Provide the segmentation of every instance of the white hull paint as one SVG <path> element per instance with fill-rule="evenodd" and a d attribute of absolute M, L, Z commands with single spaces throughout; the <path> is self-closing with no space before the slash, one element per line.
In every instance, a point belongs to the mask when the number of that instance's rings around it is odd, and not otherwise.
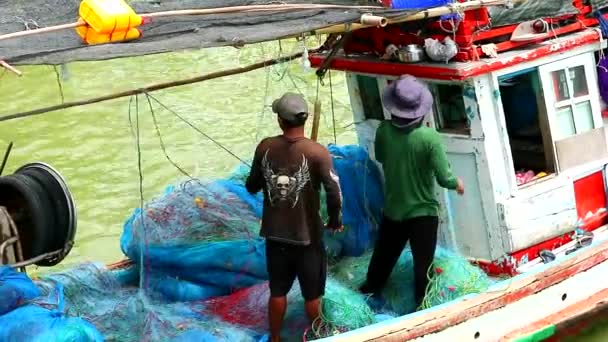
<path fill-rule="evenodd" d="M 474 295 L 422 311 L 375 324 L 367 327 L 324 339 L 329 342 L 405 341 L 397 335 L 406 335 L 413 329 L 444 319 L 446 323 L 453 320 L 447 317 L 462 314 L 466 307 L 477 307 L 488 302 L 478 300 L 478 297 L 488 296 L 493 297 L 519 297 L 516 290 L 522 287 L 522 283 L 539 289 L 512 302 L 452 326 L 440 327 L 433 332 L 410 340 L 421 342 L 479 342 L 507 341 L 503 336 L 528 327 L 534 323 L 585 300 L 608 288 L 608 258 L 583 271 L 571 274 L 573 267 L 595 258 L 599 250 L 605 250 L 608 243 L 607 225 L 599 229 L 592 246 L 584 247 L 569 255 L 558 255 L 557 259 L 547 265 L 541 263 L 527 269 L 526 273 L 500 282 L 482 294 Z M 562 274 L 565 279 L 549 286 L 537 287 L 532 282 L 552 281 L 546 278 Z"/>
<path fill-rule="evenodd" d="M 444 330 L 439 333 L 428 335 L 412 341 L 437 342 L 456 341 L 460 342 L 475 341 L 493 342 L 500 341 L 506 335 L 512 331 L 526 327 L 532 322 L 542 319 L 575 303 L 586 299 L 608 287 L 608 260 L 584 272 L 580 273 L 560 283 L 499 309 Z M 509 283 L 494 291 L 504 291 L 508 290 Z"/>

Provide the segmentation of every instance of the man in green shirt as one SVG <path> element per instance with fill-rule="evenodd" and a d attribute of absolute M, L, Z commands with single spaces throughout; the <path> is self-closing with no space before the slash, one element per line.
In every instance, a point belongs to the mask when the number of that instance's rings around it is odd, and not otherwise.
<path fill-rule="evenodd" d="M 386 283 L 408 240 L 413 254 L 416 306 L 420 307 L 424 298 L 428 280 L 428 271 L 433 261 L 437 240 L 439 203 L 435 196 L 435 181 L 443 188 L 455 190 L 462 195 L 465 189 L 462 181 L 453 175 L 440 136 L 436 130 L 422 125 L 424 117 L 432 111 L 433 99 L 432 95 L 426 86 L 412 76 L 404 75 L 385 88 L 382 98 L 383 105 L 391 114 L 391 120 L 382 122 L 376 132 L 375 145 L 375 158 L 382 166 L 385 178 L 385 202 L 384 215 L 368 270 L 366 282 L 359 288 L 361 292 L 369 294 L 379 294 Z"/>

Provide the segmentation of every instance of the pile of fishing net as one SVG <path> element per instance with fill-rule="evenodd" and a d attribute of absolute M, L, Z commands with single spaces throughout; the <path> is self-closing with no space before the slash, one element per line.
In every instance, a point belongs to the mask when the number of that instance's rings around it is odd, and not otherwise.
<path fill-rule="evenodd" d="M 257 237 L 259 226 L 259 219 L 247 204 L 223 185 L 224 180 L 207 182 L 195 180 L 189 180 L 177 186 L 167 188 L 164 195 L 149 202 L 143 211 L 138 208 L 125 223 L 121 241 L 121 248 L 129 258 L 145 268 L 145 285 L 173 300 L 200 300 L 228 294 L 233 290 L 254 285 L 267 279 L 264 242 Z"/>
<path fill-rule="evenodd" d="M 38 291 L 38 296 L 29 299 L 27 304 L 17 306 L 7 314 L 0 316 L 0 341 L 49 341 L 58 342 L 123 341 L 127 342 L 148 341 L 201 341 L 205 342 L 228 341 L 259 341 L 262 336 L 243 328 L 237 327 L 205 313 L 204 306 L 201 302 L 168 302 L 150 290 L 144 295 L 131 282 L 136 279 L 130 274 L 131 270 L 121 271 L 111 271 L 102 266 L 94 264 L 83 264 L 70 270 L 44 277 L 34 283 L 23 275 L 29 281 L 29 291 Z M 19 288 L 26 288 L 22 282 Z"/>
<path fill-rule="evenodd" d="M 258 236 L 262 207 L 262 194 L 250 195 L 243 186 L 250 169 L 242 164 L 228 178 L 209 181 L 190 180 L 169 188 L 160 196 L 146 203 L 143 209 L 138 209 L 125 221 L 120 247 L 134 264 L 120 270 L 112 270 L 92 264 L 84 264 L 69 270 L 47 276 L 34 283 L 26 276 L 8 268 L 0 268 L 0 340 L 9 335 L 16 341 L 225 341 L 260 341 L 267 332 L 268 275 L 266 270 L 265 241 Z M 332 260 L 321 317 L 311 326 L 307 322 L 299 286 L 295 284 L 288 296 L 288 308 L 283 336 L 310 340 L 358 328 L 414 310 L 413 275 L 411 253 L 406 249 L 394 271 L 380 303 L 356 292 L 356 288 L 363 282 L 383 205 L 382 183 L 378 167 L 361 147 L 329 145 L 343 194 L 343 219 L 346 229 L 342 234 L 324 236 Z M 447 302 L 460 296 L 483 291 L 491 283 L 487 276 L 458 255 L 438 248 L 435 266 L 436 271 L 423 306 L 428 307 Z M 328 216 L 323 202 L 321 216 Z"/>
<path fill-rule="evenodd" d="M 250 169 L 242 164 L 228 178 L 211 181 L 189 180 L 177 186 L 168 187 L 163 195 L 148 202 L 143 210 L 137 209 L 125 223 L 121 241 L 121 249 L 133 261 L 145 268 L 145 284 L 172 300 L 200 300 L 228 294 L 235 290 L 255 285 L 267 280 L 264 244 L 258 237 L 263 201 L 262 193 L 250 195 L 245 188 L 245 181 Z M 343 218 L 346 230 L 338 235 L 327 235 L 326 240 L 330 255 L 337 257 L 344 255 L 356 256 L 365 252 L 372 244 L 380 215 L 383 201 L 379 170 L 363 148 L 356 146 L 344 146 L 330 145 L 329 149 L 339 176 L 344 200 Z"/>
<path fill-rule="evenodd" d="M 205 301 L 176 301 L 166 300 L 165 296 L 152 290 L 142 292 L 138 287 L 138 271 L 132 267 L 120 270 L 110 270 L 100 265 L 85 263 L 66 271 L 46 276 L 34 282 L 25 275 L 6 267 L 6 276 L 0 277 L 0 292 L 7 295 L 0 298 L 0 302 L 6 310 L 5 314 L 0 316 L 0 341 L 121 341 L 130 342 L 143 341 L 261 341 L 268 332 L 266 315 L 269 290 L 266 282 L 233 293 L 227 296 L 212 298 Z M 304 311 L 304 303 L 297 281 L 288 296 L 289 303 L 283 334 L 287 337 L 301 336 L 309 329 L 308 337 L 316 338 L 369 325 L 375 322 L 375 316 L 364 296 L 329 278 L 326 288 L 322 318 L 310 328 Z"/>
<path fill-rule="evenodd" d="M 427 294 L 422 304 L 422 310 L 438 305 L 446 303 L 466 295 L 480 293 L 488 289 L 493 282 L 481 269 L 473 265 L 463 257 L 439 246 L 436 251 L 433 267 L 430 273 L 430 280 L 427 290 Z M 380 297 L 370 301 L 370 305 L 377 311 L 381 313 L 395 313 L 399 315 L 409 314 L 415 311 L 414 281 L 413 260 L 411 252 L 408 246 L 402 253 Z M 371 251 L 360 257 L 350 258 L 344 258 L 331 267 L 330 271 L 336 279 L 354 288 L 364 282 L 371 255 Z"/>
<path fill-rule="evenodd" d="M 314 338 L 325 337 L 335 333 L 360 328 L 375 323 L 375 315 L 366 302 L 366 297 L 350 289 L 330 277 L 326 285 L 326 291 L 322 304 L 322 317 L 310 327 L 304 309 L 304 301 L 297 280 L 287 296 L 288 306 L 283 327 L 282 336 L 300 336 L 309 329 L 308 336 Z M 211 299 L 205 302 L 208 312 L 236 325 L 262 333 L 268 331 L 267 318 L 267 306 L 270 293 L 267 282 L 238 291 L 228 296 Z"/>
<path fill-rule="evenodd" d="M 78 317 L 71 317 L 64 314 L 63 287 L 60 283 L 45 295 L 28 276 L 6 266 L 0 266 L 0 341 L 15 342 L 29 341 L 36 342 L 56 341 L 61 342 L 65 341 L 80 342 L 101 342 L 105 339 L 92 324 Z"/>

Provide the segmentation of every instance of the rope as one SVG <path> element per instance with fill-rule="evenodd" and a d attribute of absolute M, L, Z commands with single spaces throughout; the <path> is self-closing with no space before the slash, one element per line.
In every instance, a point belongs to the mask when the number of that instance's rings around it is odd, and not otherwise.
<path fill-rule="evenodd" d="M 185 171 L 170 158 L 167 152 L 157 121 L 155 112 L 150 99 L 150 95 L 146 92 L 146 97 L 153 121 L 159 140 L 159 143 L 165 157 L 173 166 L 183 174 L 193 180 L 193 177 Z"/>
<path fill-rule="evenodd" d="M 140 274 L 139 285 L 140 289 L 145 289 L 147 284 L 145 275 L 144 254 L 145 256 L 144 248 L 146 243 L 145 240 L 145 231 L 144 208 L 143 178 L 140 135 L 139 114 L 139 103 L 137 95 L 135 97 L 135 107 L 136 127 L 135 134 L 137 158 L 138 177 L 139 181 L 140 207 L 140 216 L 141 224 L 140 237 L 141 235 L 140 244 Z M 130 101 L 128 111 L 129 123 L 132 133 L 133 131 L 133 123 L 131 115 L 131 101 Z"/>
<path fill-rule="evenodd" d="M 61 103 L 65 103 L 65 100 L 63 86 L 61 81 L 61 77 L 58 69 L 56 65 L 53 65 L 52 67 L 54 71 L 56 78 L 57 83 L 59 92 L 61 97 Z"/>
<path fill-rule="evenodd" d="M 331 70 L 329 70 L 328 74 L 329 78 L 330 92 L 331 106 L 332 120 L 333 130 L 334 140 L 334 144 L 338 144 L 337 143 L 336 122 L 335 117 L 334 101 L 333 92 L 333 87 L 332 83 Z"/>
<path fill-rule="evenodd" d="M 161 102 L 155 97 L 148 93 L 147 96 L 156 102 L 162 107 L 174 115 L 193 129 L 203 136 L 211 141 L 239 161 L 249 167 L 251 167 L 251 165 L 231 151 L 226 147 L 204 132 L 174 111 Z"/>

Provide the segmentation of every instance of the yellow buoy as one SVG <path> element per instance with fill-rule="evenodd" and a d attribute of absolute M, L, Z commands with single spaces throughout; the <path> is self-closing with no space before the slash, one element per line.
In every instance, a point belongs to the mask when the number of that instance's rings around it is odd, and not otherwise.
<path fill-rule="evenodd" d="M 141 31 L 136 28 L 132 28 L 127 31 L 116 31 L 112 33 L 99 33 L 94 30 L 88 26 L 81 26 L 76 28 L 77 33 L 86 43 L 91 45 L 111 42 L 126 41 L 136 39 L 141 37 Z"/>
<path fill-rule="evenodd" d="M 143 18 L 135 13 L 131 7 L 126 4 L 124 0 L 83 0 L 80 5 L 79 10 L 79 15 L 97 34 L 110 34 L 110 39 L 114 32 L 130 32 L 132 28 L 136 27 L 142 24 Z"/>

